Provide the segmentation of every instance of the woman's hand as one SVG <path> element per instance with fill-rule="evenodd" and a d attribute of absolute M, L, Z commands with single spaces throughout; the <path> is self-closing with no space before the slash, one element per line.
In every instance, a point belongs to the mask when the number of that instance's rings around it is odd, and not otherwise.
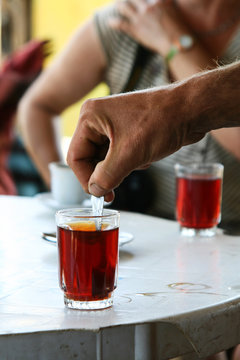
<path fill-rule="evenodd" d="M 116 6 L 120 16 L 112 18 L 109 22 L 109 25 L 116 30 L 122 31 L 146 47 L 165 56 L 168 52 L 173 42 L 181 35 L 187 33 L 191 33 L 181 16 L 178 10 L 172 1 L 156 0 L 117 0 Z"/>

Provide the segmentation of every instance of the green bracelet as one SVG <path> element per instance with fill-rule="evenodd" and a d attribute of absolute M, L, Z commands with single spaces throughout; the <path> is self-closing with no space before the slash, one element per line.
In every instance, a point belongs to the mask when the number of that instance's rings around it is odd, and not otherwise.
<path fill-rule="evenodd" d="M 179 50 L 176 46 L 172 46 L 169 51 L 165 58 L 165 61 L 168 63 L 174 58 L 177 53 L 178 55 Z"/>

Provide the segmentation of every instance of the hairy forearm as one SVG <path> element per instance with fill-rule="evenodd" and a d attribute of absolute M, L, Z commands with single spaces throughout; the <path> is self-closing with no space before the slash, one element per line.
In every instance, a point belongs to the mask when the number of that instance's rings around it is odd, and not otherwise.
<path fill-rule="evenodd" d="M 193 77 L 189 80 L 176 84 L 175 95 L 179 97 L 178 102 L 181 106 L 180 111 L 180 117 L 182 112 L 183 119 L 188 125 L 188 132 L 187 136 L 191 137 L 195 132 L 195 134 L 226 127 L 231 127 L 240 126 L 240 88 L 239 84 L 240 74 L 240 62 L 221 68 L 200 74 Z M 188 142 L 187 138 L 185 141 Z"/>
<path fill-rule="evenodd" d="M 142 167 L 173 153 L 183 146 L 200 140 L 210 130 L 225 127 L 240 126 L 239 78 L 240 63 L 221 69 L 213 70 L 203 74 L 196 75 L 187 80 L 164 87 L 157 88 L 92 100 L 85 102 L 81 109 L 80 118 L 68 152 L 67 161 L 76 174 L 85 190 L 97 196 L 105 195 L 105 199 L 110 202 L 113 198 L 113 190 L 133 170 Z"/>
<path fill-rule="evenodd" d="M 240 90 L 238 83 L 240 68 L 240 62 L 233 65 L 206 72 L 196 75 L 189 79 L 169 85 L 165 87 L 154 88 L 126 95 L 131 102 L 132 108 L 135 104 L 136 111 L 133 117 L 136 117 L 138 128 L 142 129 L 142 134 L 138 135 L 138 139 L 144 138 L 143 145 L 141 149 L 146 151 L 146 163 L 158 160 L 174 152 L 184 146 L 198 141 L 202 139 L 206 133 L 214 129 L 240 126 L 240 104 L 239 100 Z M 128 111 L 128 119 L 130 116 L 130 111 Z M 119 96 L 115 100 L 120 101 Z"/>

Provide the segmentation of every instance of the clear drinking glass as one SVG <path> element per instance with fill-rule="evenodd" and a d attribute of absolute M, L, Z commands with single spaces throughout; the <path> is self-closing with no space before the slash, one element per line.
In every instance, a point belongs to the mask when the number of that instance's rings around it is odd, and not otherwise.
<path fill-rule="evenodd" d="M 193 163 L 189 164 L 175 164 L 176 184 L 176 218 L 180 225 L 181 233 L 182 235 L 191 236 L 199 235 L 204 236 L 212 236 L 216 234 L 216 228 L 221 219 L 221 210 L 222 190 L 223 172 L 224 168 L 222 164 L 218 163 Z"/>
<path fill-rule="evenodd" d="M 57 233 L 59 264 L 59 284 L 64 293 L 64 302 L 67 308 L 89 310 L 103 309 L 112 306 L 113 302 L 113 292 L 117 285 L 118 263 L 118 247 L 120 213 L 117 211 L 104 208 L 102 216 L 95 216 L 90 208 L 83 208 L 81 209 L 66 209 L 56 212 Z"/>

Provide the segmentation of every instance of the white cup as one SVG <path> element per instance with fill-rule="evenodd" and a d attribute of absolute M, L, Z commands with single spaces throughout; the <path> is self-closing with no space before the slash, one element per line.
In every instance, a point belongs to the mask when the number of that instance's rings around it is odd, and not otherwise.
<path fill-rule="evenodd" d="M 84 191 L 80 183 L 70 167 L 66 164 L 62 162 L 53 162 L 49 164 L 49 168 L 51 177 L 51 192 L 54 199 L 61 205 L 71 205 L 82 204 L 83 200 L 87 198 L 87 194 Z"/>

